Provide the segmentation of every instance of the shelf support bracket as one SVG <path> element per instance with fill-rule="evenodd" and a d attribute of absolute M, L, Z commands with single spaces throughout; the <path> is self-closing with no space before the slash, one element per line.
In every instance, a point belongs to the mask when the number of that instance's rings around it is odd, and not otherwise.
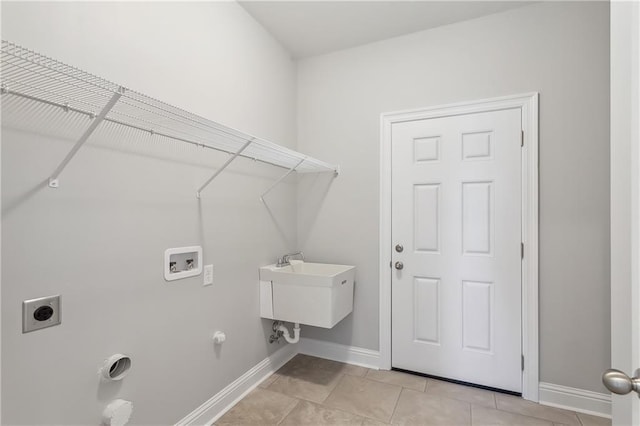
<path fill-rule="evenodd" d="M 289 169 L 286 173 L 273 183 L 271 187 L 264 192 L 260 197 L 260 202 L 261 200 L 264 204 L 264 199 L 263 197 L 265 196 L 292 173 L 308 158 L 306 156 L 300 160 L 293 168 Z"/>
<path fill-rule="evenodd" d="M 58 188 L 59 184 L 58 178 L 67 165 L 99 125 L 106 117 L 109 112 L 115 105 L 120 98 L 124 94 L 125 88 L 120 87 L 113 95 L 109 101 L 98 115 L 93 120 L 89 126 L 70 151 L 48 179 L 48 186 L 51 188 Z"/>
<path fill-rule="evenodd" d="M 197 198 L 200 198 L 202 192 L 219 174 L 229 166 L 229 164 L 237 158 L 254 140 L 253 138 L 249 140 L 235 153 L 211 176 L 198 190 L 196 194 Z"/>

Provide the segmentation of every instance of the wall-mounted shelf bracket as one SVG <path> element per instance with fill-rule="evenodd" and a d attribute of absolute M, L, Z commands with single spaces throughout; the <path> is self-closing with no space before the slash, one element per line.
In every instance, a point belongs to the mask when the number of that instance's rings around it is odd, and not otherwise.
<path fill-rule="evenodd" d="M 230 163 L 234 160 L 255 140 L 253 138 L 244 143 L 244 145 L 236 152 L 216 171 L 199 189 L 196 194 L 197 198 L 200 198 L 201 193 L 220 173 L 228 167 Z"/>
<path fill-rule="evenodd" d="M 260 197 L 260 202 L 261 200 L 264 204 L 264 199 L 263 197 L 265 196 L 292 173 L 308 158 L 304 157 L 293 167 L 286 172 L 286 173 L 273 183 L 271 187 L 264 192 Z"/>
<path fill-rule="evenodd" d="M 48 185 L 51 188 L 58 188 L 59 184 L 58 177 L 78 151 L 88 139 L 98 126 L 106 117 L 109 112 L 115 105 L 123 94 L 125 90 L 123 87 L 120 87 L 114 94 L 98 115 L 94 118 L 89 126 L 70 151 L 49 178 Z"/>

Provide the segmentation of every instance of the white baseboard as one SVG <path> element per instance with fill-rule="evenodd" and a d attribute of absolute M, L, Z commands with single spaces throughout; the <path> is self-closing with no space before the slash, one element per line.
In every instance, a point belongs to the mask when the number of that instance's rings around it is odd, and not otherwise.
<path fill-rule="evenodd" d="M 578 412 L 607 418 L 611 418 L 611 395 L 580 389 L 548 383 L 539 382 L 539 404 L 566 409 Z"/>
<path fill-rule="evenodd" d="M 175 424 L 178 426 L 211 425 L 241 399 L 252 390 L 256 387 L 266 378 L 281 367 L 291 359 L 298 353 L 297 345 L 290 345 L 288 344 L 268 357 L 263 360 L 215 395 L 192 412 Z"/>
<path fill-rule="evenodd" d="M 298 349 L 299 353 L 351 364 L 362 366 L 374 369 L 379 369 L 380 357 L 380 352 L 372 350 L 357 347 L 338 344 L 329 342 L 306 338 L 301 338 Z"/>

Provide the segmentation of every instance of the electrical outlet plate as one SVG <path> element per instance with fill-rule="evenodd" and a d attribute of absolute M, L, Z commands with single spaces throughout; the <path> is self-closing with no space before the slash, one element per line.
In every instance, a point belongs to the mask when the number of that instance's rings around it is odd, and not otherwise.
<path fill-rule="evenodd" d="M 41 298 L 27 300 L 23 301 L 23 333 L 26 333 L 61 324 L 61 306 L 60 295 L 55 295 Z M 42 312 L 48 312 L 48 314 L 42 315 Z M 40 321 L 37 317 L 41 317 Z"/>
<path fill-rule="evenodd" d="M 204 273 L 203 286 L 208 286 L 213 284 L 213 265 L 205 265 L 204 268 Z"/>

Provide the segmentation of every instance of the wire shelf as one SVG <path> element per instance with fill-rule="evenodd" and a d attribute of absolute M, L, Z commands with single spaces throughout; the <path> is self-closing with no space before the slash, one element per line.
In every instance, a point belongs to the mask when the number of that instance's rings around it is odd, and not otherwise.
<path fill-rule="evenodd" d="M 326 163 L 260 138 L 250 135 L 129 89 L 2 39 L 1 54 L 1 91 L 3 99 L 3 112 L 8 107 L 27 109 L 34 114 L 44 108 L 35 108 L 32 103 L 58 108 L 65 112 L 72 112 L 74 116 L 87 117 L 94 127 L 102 121 L 140 131 L 181 142 L 215 150 L 269 164 L 299 173 L 338 172 L 338 166 Z M 53 121 L 58 114 L 49 113 L 41 119 Z M 10 98 L 19 98 L 24 102 L 9 102 Z M 24 101 L 32 106 L 25 108 Z M 94 131 L 89 129 L 87 137 Z M 76 144 L 79 149 L 83 141 Z"/>

